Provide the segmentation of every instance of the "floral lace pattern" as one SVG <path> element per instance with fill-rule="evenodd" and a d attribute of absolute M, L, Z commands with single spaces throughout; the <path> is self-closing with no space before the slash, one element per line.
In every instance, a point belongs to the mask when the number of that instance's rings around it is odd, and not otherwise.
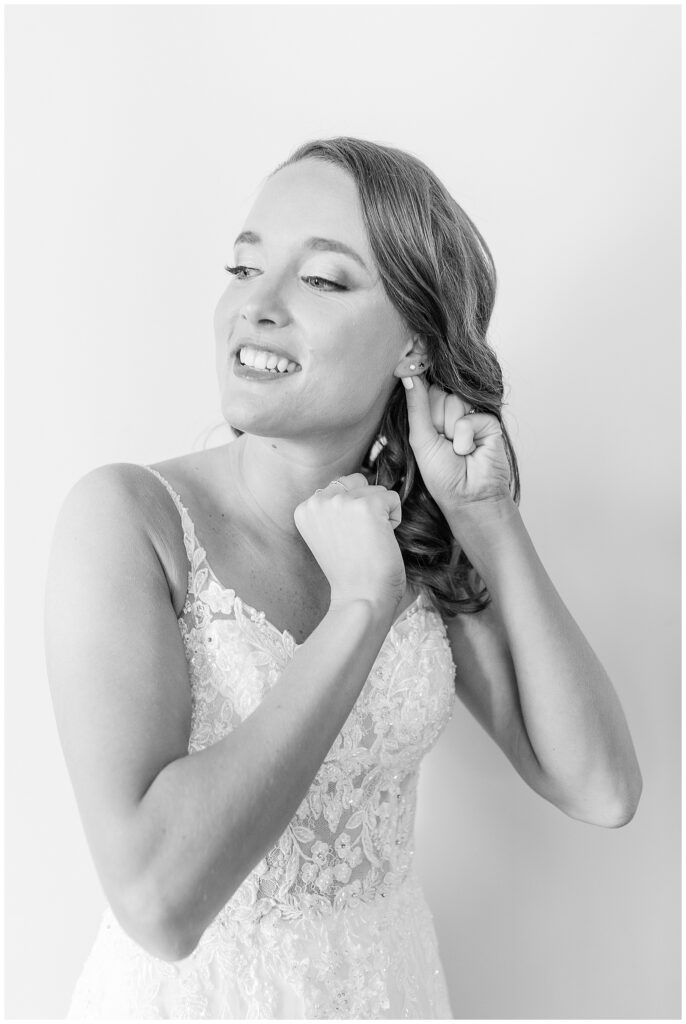
<path fill-rule="evenodd" d="M 432 917 L 413 866 L 416 795 L 421 759 L 436 741 L 455 710 L 454 667 L 444 622 L 422 593 L 392 625 L 359 696 L 289 826 L 209 926 L 192 955 L 174 965 L 151 956 L 129 939 L 108 907 L 73 998 L 68 1017 L 285 1018 L 452 1018 Z M 146 467 L 165 485 L 180 512 L 189 564 L 187 597 L 178 622 L 189 667 L 193 698 L 189 755 L 220 740 L 256 710 L 299 646 L 288 631 L 280 631 L 218 580 L 209 565 L 187 510 L 166 480 L 151 467 Z"/>

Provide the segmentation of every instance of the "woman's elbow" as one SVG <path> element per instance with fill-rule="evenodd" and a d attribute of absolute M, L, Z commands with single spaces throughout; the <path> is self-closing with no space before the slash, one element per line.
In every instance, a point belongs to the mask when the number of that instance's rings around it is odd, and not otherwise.
<path fill-rule="evenodd" d="M 182 961 L 194 953 L 200 939 L 191 936 L 185 931 L 163 923 L 146 933 L 144 949 L 153 957 L 171 963 Z"/>
<path fill-rule="evenodd" d="M 614 779 L 611 787 L 595 787 L 584 801 L 575 800 L 568 803 L 563 802 L 558 805 L 567 815 L 583 822 L 606 828 L 620 828 L 631 822 L 636 813 L 643 789 L 643 780 L 637 765 L 631 772 Z"/>
<path fill-rule="evenodd" d="M 630 822 L 635 816 L 643 790 L 643 780 L 640 770 L 637 766 L 635 771 L 625 786 L 623 796 L 616 805 L 614 814 L 607 827 L 615 828 L 622 827 Z"/>
<path fill-rule="evenodd" d="M 195 951 L 200 937 L 191 933 L 186 923 L 179 923 L 178 916 L 171 913 L 167 907 L 148 890 L 145 893 L 138 891 L 116 905 L 112 902 L 112 908 L 122 928 L 135 943 L 152 957 L 172 963 L 184 960 Z"/>

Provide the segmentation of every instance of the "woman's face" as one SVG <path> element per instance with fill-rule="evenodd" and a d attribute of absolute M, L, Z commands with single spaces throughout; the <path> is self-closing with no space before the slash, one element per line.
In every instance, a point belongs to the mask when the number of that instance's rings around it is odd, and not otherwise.
<path fill-rule="evenodd" d="M 248 216 L 235 247 L 233 265 L 243 269 L 231 277 L 215 311 L 216 354 L 223 413 L 230 425 L 253 434 L 272 437 L 313 438 L 354 444 L 374 431 L 400 374 L 394 375 L 401 359 L 412 350 L 413 336 L 386 295 L 372 257 L 353 178 L 340 167 L 314 159 L 307 159 L 281 169 L 265 184 Z M 253 346 L 298 363 L 297 369 L 284 373 L 242 369 L 239 359 L 241 349 Z"/>

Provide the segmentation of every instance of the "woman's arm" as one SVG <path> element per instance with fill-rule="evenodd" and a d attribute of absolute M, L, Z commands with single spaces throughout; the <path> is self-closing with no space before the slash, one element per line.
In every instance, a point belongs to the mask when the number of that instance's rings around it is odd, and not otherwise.
<path fill-rule="evenodd" d="M 149 473 L 139 467 L 114 465 L 92 471 L 73 488 L 60 513 L 52 545 L 45 604 L 46 654 L 59 734 L 95 865 L 112 908 L 130 936 L 155 956 L 174 961 L 190 954 L 208 925 L 287 827 L 347 718 L 391 626 L 396 605 L 385 599 L 334 600 L 325 618 L 295 654 L 257 709 L 227 737 L 199 752 L 188 755 L 191 712 L 188 666 L 165 572 L 140 510 Z"/>
<path fill-rule="evenodd" d="M 560 598 L 537 555 L 510 491 L 510 469 L 499 420 L 493 414 L 470 411 L 464 400 L 416 377 L 405 379 L 410 444 L 425 485 L 440 508 L 454 536 L 489 589 L 494 607 L 474 615 L 460 615 L 448 624 L 456 664 L 458 692 L 532 787 L 572 817 L 614 827 L 628 822 L 634 814 L 642 788 L 641 775 L 623 711 L 608 676 Z"/>
<path fill-rule="evenodd" d="M 641 774 L 625 716 L 610 679 L 557 592 L 539 558 L 514 501 L 509 496 L 493 501 L 477 501 L 446 515 L 453 534 L 488 588 L 493 603 L 484 611 L 446 621 L 457 670 L 457 694 L 503 750 L 528 784 L 570 816 L 598 825 L 617 827 L 629 822 L 634 815 L 642 789 Z"/>
<path fill-rule="evenodd" d="M 141 893 L 141 909 L 152 896 L 154 906 L 163 907 L 172 932 L 181 936 L 190 953 L 204 931 L 253 868 L 282 835 L 308 791 L 317 772 L 346 721 L 391 626 L 393 615 L 362 600 L 333 607 L 294 656 L 254 712 L 225 738 L 197 753 L 176 759 L 161 770 L 139 801 L 133 826 L 146 853 L 147 866 Z"/>

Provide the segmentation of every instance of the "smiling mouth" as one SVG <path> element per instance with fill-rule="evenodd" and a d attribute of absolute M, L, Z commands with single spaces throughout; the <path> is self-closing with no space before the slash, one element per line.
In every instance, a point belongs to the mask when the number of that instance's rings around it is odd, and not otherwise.
<path fill-rule="evenodd" d="M 242 361 L 240 357 L 241 352 L 236 352 L 232 363 L 233 375 L 247 382 L 265 384 L 270 383 L 283 382 L 298 375 L 302 369 L 299 365 L 290 360 L 285 369 L 281 371 L 276 368 L 261 368 Z"/>
<path fill-rule="evenodd" d="M 248 345 L 240 347 L 236 354 L 236 360 L 241 366 L 272 375 L 285 375 L 297 372 L 303 368 L 297 362 L 275 352 Z"/>

